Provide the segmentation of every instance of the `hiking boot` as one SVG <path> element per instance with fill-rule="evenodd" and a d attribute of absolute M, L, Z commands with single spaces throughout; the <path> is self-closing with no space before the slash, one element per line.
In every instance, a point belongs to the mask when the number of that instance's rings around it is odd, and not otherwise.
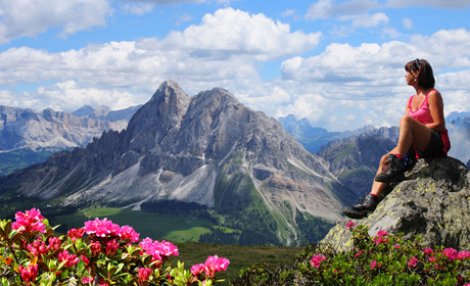
<path fill-rule="evenodd" d="M 403 175 L 405 171 L 405 161 L 400 158 L 399 158 L 392 154 L 389 154 L 386 160 L 383 165 L 383 166 L 381 171 L 382 172 L 375 176 L 374 180 L 377 182 L 387 183 Z"/>
<path fill-rule="evenodd" d="M 342 212 L 344 215 L 350 218 L 357 219 L 361 219 L 365 217 L 366 217 L 369 212 L 366 210 L 365 209 L 361 210 L 349 209 L 344 209 Z"/>
<path fill-rule="evenodd" d="M 342 213 L 350 218 L 359 219 L 363 218 L 367 216 L 369 212 L 371 212 L 375 210 L 380 200 L 378 197 L 370 194 L 367 194 L 362 200 L 360 203 L 353 205 L 351 209 L 345 209 Z"/>
<path fill-rule="evenodd" d="M 352 209 L 357 211 L 364 210 L 370 211 L 374 211 L 377 206 L 379 202 L 379 198 L 378 197 L 371 194 L 367 194 L 362 200 L 361 202 L 352 206 Z"/>

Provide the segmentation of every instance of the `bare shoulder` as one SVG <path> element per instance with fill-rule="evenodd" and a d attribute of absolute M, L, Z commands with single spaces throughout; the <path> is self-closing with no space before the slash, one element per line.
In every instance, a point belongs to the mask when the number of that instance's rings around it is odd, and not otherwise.
<path fill-rule="evenodd" d="M 438 90 L 434 89 L 430 91 L 428 95 L 429 100 L 434 101 L 442 101 L 442 96 L 440 92 Z"/>

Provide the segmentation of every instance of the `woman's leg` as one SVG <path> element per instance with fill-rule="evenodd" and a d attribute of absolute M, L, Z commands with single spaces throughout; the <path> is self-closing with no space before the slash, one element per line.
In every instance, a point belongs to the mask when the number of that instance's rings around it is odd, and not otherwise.
<path fill-rule="evenodd" d="M 420 151 L 424 150 L 427 146 L 431 138 L 431 129 L 430 129 L 421 123 L 415 120 L 409 116 L 403 116 L 400 122 L 400 130 L 398 142 L 395 152 L 404 155 L 406 154 L 412 145 L 413 145 L 415 149 Z"/>

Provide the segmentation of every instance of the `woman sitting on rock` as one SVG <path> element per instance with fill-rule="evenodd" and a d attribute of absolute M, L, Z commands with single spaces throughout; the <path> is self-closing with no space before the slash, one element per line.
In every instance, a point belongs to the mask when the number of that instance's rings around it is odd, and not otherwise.
<path fill-rule="evenodd" d="M 374 211 L 380 201 L 383 191 L 390 181 L 402 178 L 405 171 L 413 165 L 417 158 L 430 158 L 447 156 L 447 153 L 450 148 L 450 143 L 445 124 L 443 109 L 443 100 L 441 94 L 434 88 L 435 81 L 431 65 L 425 59 L 417 59 L 409 62 L 405 65 L 406 75 L 405 77 L 407 84 L 415 88 L 417 94 L 410 96 L 404 115 L 401 119 L 400 124 L 399 139 L 396 147 L 382 157 L 370 193 L 365 196 L 361 203 L 355 205 L 350 209 L 344 210 L 343 213 L 352 218 L 361 218 L 366 216 L 368 212 Z"/>

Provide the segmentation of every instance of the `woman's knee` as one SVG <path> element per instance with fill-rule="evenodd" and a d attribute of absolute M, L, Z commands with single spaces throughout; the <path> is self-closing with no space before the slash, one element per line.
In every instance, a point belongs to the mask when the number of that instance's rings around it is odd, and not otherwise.
<path fill-rule="evenodd" d="M 408 115 L 404 115 L 404 117 L 403 115 L 400 121 L 400 126 L 407 125 L 409 125 L 410 122 L 413 121 L 413 118 Z"/>

